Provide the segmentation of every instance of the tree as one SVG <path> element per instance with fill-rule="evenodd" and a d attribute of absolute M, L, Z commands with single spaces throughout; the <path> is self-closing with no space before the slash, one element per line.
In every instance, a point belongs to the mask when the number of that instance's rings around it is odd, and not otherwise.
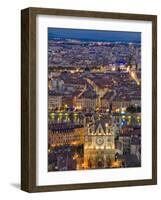
<path fill-rule="evenodd" d="M 137 111 L 136 107 L 132 106 L 130 106 L 125 110 L 128 112 L 133 113 L 137 112 Z"/>
<path fill-rule="evenodd" d="M 141 111 L 141 107 L 139 106 L 137 106 L 136 110 L 139 114 Z"/>

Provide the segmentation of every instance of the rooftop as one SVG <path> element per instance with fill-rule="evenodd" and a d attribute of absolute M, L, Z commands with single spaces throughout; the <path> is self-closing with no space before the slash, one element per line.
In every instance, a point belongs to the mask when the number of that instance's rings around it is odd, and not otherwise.
<path fill-rule="evenodd" d="M 87 89 L 80 97 L 80 98 L 84 98 L 93 99 L 98 97 L 98 96 L 95 91 L 91 89 Z"/>

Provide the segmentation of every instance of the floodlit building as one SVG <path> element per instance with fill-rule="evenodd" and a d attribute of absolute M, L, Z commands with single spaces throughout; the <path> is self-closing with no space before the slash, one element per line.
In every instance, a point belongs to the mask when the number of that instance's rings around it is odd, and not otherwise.
<path fill-rule="evenodd" d="M 91 90 L 92 89 L 87 89 L 77 100 L 77 106 L 83 108 L 91 109 L 95 110 L 98 105 L 98 96 L 95 91 Z"/>
<path fill-rule="evenodd" d="M 48 108 L 49 110 L 52 109 L 56 109 L 54 108 L 60 109 L 62 105 L 62 96 L 60 94 L 52 93 L 50 92 L 48 96 Z"/>
<path fill-rule="evenodd" d="M 88 125 L 86 133 L 85 135 L 84 150 L 84 162 L 85 168 L 103 168 L 110 167 L 112 162 L 115 158 L 115 150 L 114 133 L 111 124 L 107 123 L 110 121 L 106 120 L 99 120 L 94 123 Z"/>
<path fill-rule="evenodd" d="M 84 141 L 84 127 L 82 126 L 78 126 L 76 127 L 73 125 L 65 123 L 60 123 L 62 124 L 58 124 L 50 125 L 48 134 L 49 136 L 49 146 L 52 147 L 57 147 L 65 145 L 82 145 Z"/>

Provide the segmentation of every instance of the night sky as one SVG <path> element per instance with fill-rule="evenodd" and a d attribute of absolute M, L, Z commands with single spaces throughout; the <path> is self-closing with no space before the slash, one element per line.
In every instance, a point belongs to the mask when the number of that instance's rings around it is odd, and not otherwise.
<path fill-rule="evenodd" d="M 53 39 L 57 38 L 66 39 L 87 40 L 96 41 L 111 41 L 130 42 L 140 42 L 141 40 L 141 33 L 139 32 L 131 32 L 117 31 L 113 31 L 95 30 L 75 29 L 56 28 L 55 28 L 48 28 L 48 39 Z"/>

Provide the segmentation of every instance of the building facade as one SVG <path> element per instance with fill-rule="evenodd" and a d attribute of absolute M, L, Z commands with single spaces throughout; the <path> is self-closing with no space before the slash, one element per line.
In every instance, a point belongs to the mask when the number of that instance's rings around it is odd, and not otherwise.
<path fill-rule="evenodd" d="M 48 108 L 49 110 L 52 109 L 56 109 L 54 108 L 60 109 L 62 105 L 62 96 L 57 94 L 49 94 L 48 97 Z"/>
<path fill-rule="evenodd" d="M 49 138 L 48 136 L 49 140 L 48 141 L 50 148 L 53 147 L 57 147 L 67 145 L 82 145 L 84 142 L 84 128 L 83 126 L 79 126 L 75 127 L 73 125 L 63 124 L 58 124 L 53 126 L 51 125 L 48 132 Z"/>
<path fill-rule="evenodd" d="M 87 129 L 85 136 L 84 149 L 84 162 L 85 168 L 103 168 L 110 167 L 112 162 L 115 158 L 115 150 L 114 133 L 111 125 L 107 123 L 109 121 L 99 120 L 97 122 L 93 124 L 93 123 L 88 126 Z"/>
<path fill-rule="evenodd" d="M 81 107 L 82 109 L 86 108 L 84 109 L 91 109 L 95 110 L 98 105 L 99 99 L 98 101 L 98 96 L 95 91 L 89 89 L 87 90 L 83 93 L 82 94 L 77 100 L 77 107 Z"/>

